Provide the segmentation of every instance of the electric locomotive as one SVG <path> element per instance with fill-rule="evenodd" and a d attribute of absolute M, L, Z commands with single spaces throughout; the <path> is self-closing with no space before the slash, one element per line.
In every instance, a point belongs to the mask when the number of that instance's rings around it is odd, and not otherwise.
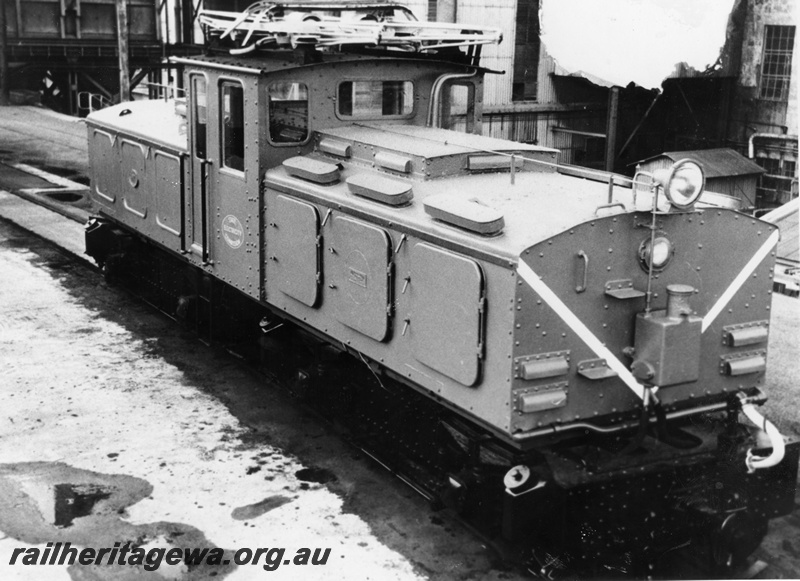
<path fill-rule="evenodd" d="M 185 68 L 186 99 L 125 103 L 96 112 L 87 119 L 96 214 L 86 228 L 86 249 L 110 275 L 133 275 L 163 310 L 193 321 L 203 336 L 249 339 L 267 350 L 278 326 L 297 329 L 318 359 L 299 372 L 299 379 L 314 384 L 309 396 L 324 408 L 340 408 L 360 425 L 362 438 L 385 444 L 414 485 L 497 534 L 593 563 L 613 553 L 648 567 L 689 539 L 705 543 L 719 564 L 729 565 L 757 548 L 769 519 L 793 511 L 799 449 L 755 410 L 763 402 L 776 227 L 703 200 L 703 169 L 689 159 L 659 173 L 628 178 L 558 166 L 557 150 L 481 136 L 481 42 L 500 40 L 496 31 L 414 22 L 400 6 L 360 2 L 334 3 L 260 3 L 241 16 L 212 13 L 205 20 L 216 51 L 178 60 Z M 352 387 L 347 366 L 325 373 L 344 359 L 364 370 L 372 388 Z"/>

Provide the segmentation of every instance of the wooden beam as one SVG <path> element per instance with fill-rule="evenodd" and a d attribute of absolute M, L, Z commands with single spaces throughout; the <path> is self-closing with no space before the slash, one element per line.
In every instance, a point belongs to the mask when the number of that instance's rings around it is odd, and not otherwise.
<path fill-rule="evenodd" d="M 5 0 L 0 0 L 0 106 L 2 106 L 10 104 L 10 95 L 7 54 L 6 49 L 7 44 L 6 39 L 6 23 Z"/>
<path fill-rule="evenodd" d="M 148 68 L 142 68 L 134 75 L 130 82 L 130 86 L 131 90 L 135 88 L 152 70 Z"/>
<path fill-rule="evenodd" d="M 119 63 L 120 101 L 129 101 L 131 97 L 130 92 L 129 57 L 129 34 L 128 25 L 127 0 L 117 0 L 116 4 Z"/>
<path fill-rule="evenodd" d="M 620 89 L 616 86 L 609 88 L 607 122 L 606 137 L 605 170 L 609 172 L 614 172 L 614 167 L 617 129 L 618 123 L 619 95 Z"/>
<path fill-rule="evenodd" d="M 92 85 L 104 96 L 111 101 L 113 98 L 113 94 L 100 83 L 88 74 L 87 72 L 81 71 L 81 76 Z"/>

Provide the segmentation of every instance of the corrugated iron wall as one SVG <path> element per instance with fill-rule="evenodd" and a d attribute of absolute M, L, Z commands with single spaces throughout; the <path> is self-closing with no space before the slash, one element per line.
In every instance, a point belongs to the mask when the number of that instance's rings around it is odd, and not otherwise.
<path fill-rule="evenodd" d="M 499 28 L 503 31 L 504 37 L 502 43 L 483 47 L 481 62 L 482 66 L 493 70 L 506 71 L 505 75 L 489 75 L 485 76 L 484 101 L 484 106 L 512 103 L 512 79 L 515 29 L 514 24 L 516 16 L 516 0 L 458 0 L 457 19 L 459 23 L 470 23 Z"/>
<path fill-rule="evenodd" d="M 516 16 L 516 0 L 458 0 L 456 20 L 460 23 L 471 24 L 500 28 L 504 36 L 502 44 L 482 47 L 481 65 L 492 70 L 507 71 L 506 75 L 487 75 L 484 90 L 484 103 L 492 105 L 511 103 L 512 70 L 514 47 L 514 24 Z M 429 4 L 428 0 L 410 0 L 405 3 L 420 20 L 427 20 Z"/>
<path fill-rule="evenodd" d="M 605 133 L 606 111 L 604 106 L 578 109 L 564 107 L 559 103 L 552 75 L 558 67 L 543 45 L 539 51 L 537 97 L 530 101 L 513 101 L 512 97 L 517 9 L 517 0 L 456 0 L 457 4 L 457 21 L 500 28 L 504 36 L 501 44 L 482 47 L 481 65 L 489 69 L 503 71 L 502 75 L 489 74 L 485 76 L 483 130 L 484 135 L 562 149 L 561 162 L 599 167 L 605 140 L 596 136 L 554 131 L 553 128 L 563 128 L 580 132 Z M 430 0 L 411 0 L 406 3 L 421 21 L 428 19 Z"/>

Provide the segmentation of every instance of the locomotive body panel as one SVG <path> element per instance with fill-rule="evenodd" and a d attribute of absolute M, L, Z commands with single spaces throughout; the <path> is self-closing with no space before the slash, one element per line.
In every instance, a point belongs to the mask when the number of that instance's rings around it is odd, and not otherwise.
<path fill-rule="evenodd" d="M 391 308 L 390 284 L 392 280 L 390 237 L 384 229 L 348 216 L 337 215 L 333 220 L 326 241 L 329 252 L 325 259 L 330 264 L 326 271 L 326 281 L 331 291 L 328 295 L 333 304 L 332 309 L 337 320 L 348 327 L 376 341 L 383 341 L 388 337 Z"/>
<path fill-rule="evenodd" d="M 618 418 L 640 405 L 641 400 L 609 366 L 609 362 L 587 344 L 586 336 L 591 332 L 626 369 L 642 354 L 629 351 L 637 345 L 636 318 L 645 312 L 647 275 L 637 252 L 650 236 L 648 214 L 632 213 L 624 216 L 606 217 L 582 224 L 526 250 L 521 258 L 560 301 L 549 300 L 526 284 L 520 284 L 516 301 L 520 309 L 514 358 L 518 363 L 534 355 L 569 351 L 569 371 L 546 379 L 524 380 L 519 363 L 511 396 L 519 407 L 519 394 L 533 390 L 568 389 L 567 404 L 534 414 L 518 413 L 514 424 L 519 432 L 559 422 L 584 421 L 603 416 Z M 694 380 L 659 386 L 658 396 L 667 409 L 683 409 L 723 401 L 730 393 L 763 385 L 763 368 L 734 376 L 724 370 L 724 360 L 766 350 L 766 332 L 758 340 L 736 348 L 723 344 L 723 329 L 735 325 L 750 327 L 769 318 L 772 285 L 762 283 L 770 280 L 773 259 L 770 253 L 775 227 L 726 209 L 707 209 L 699 211 L 658 215 L 658 234 L 671 240 L 674 254 L 665 268 L 653 276 L 653 316 L 667 306 L 667 286 L 681 284 L 695 289 L 688 300 L 695 315 L 704 321 L 695 338 L 699 345 L 699 376 Z M 752 234 L 733 241 L 717 234 L 735 230 Z M 568 323 L 571 313 L 586 326 L 585 331 Z M 742 272 L 747 273 L 738 287 L 733 282 Z M 664 349 L 680 349 L 681 345 L 664 345 Z"/>
<path fill-rule="evenodd" d="M 508 408 L 500 395 L 510 380 L 507 362 L 511 339 L 507 330 L 512 320 L 511 309 L 499 306 L 509 304 L 515 287 L 509 268 L 430 244 L 388 220 L 376 222 L 354 208 L 339 204 L 336 196 L 300 195 L 306 184 L 296 184 L 290 192 L 267 180 L 265 192 L 265 215 L 270 216 L 265 232 L 265 290 L 268 303 L 331 338 L 332 342 L 364 355 L 415 388 L 435 394 L 447 405 L 469 415 L 499 434 L 508 429 Z M 446 276 L 438 281 L 427 265 L 419 262 L 427 258 L 433 252 L 446 263 L 457 265 L 470 288 L 459 288 L 446 303 L 436 292 L 445 281 L 456 282 Z M 317 226 L 312 219 L 306 221 L 308 236 L 284 235 L 293 223 L 279 207 L 289 205 L 321 217 L 318 238 L 313 235 Z M 320 257 L 319 277 L 296 259 L 302 255 Z M 484 323 L 480 310 L 489 304 L 497 305 L 490 323 Z M 304 293 L 315 286 L 320 294 L 313 304 Z M 292 279 L 303 277 L 303 293 L 294 291 Z M 288 239 L 306 247 L 291 251 Z M 453 338 L 451 332 L 466 330 L 469 335 Z M 435 337 L 426 334 L 432 328 L 438 329 Z"/>
<path fill-rule="evenodd" d="M 206 244 L 200 253 L 194 252 L 195 260 L 205 264 L 213 274 L 256 300 L 261 295 L 259 246 L 260 220 L 259 183 L 261 170 L 259 141 L 263 119 L 258 108 L 259 96 L 259 80 L 257 75 L 227 71 L 209 73 L 206 91 L 209 120 L 206 127 L 207 153 L 206 158 L 196 158 L 192 164 L 193 182 L 203 180 L 206 185 L 193 193 L 202 195 L 195 202 L 205 214 Z"/>
<path fill-rule="evenodd" d="M 330 103 L 327 120 L 335 119 L 335 89 L 320 82 L 307 95 L 309 114 L 294 130 L 304 127 L 309 136 L 293 144 L 276 144 L 270 129 L 275 120 L 269 104 L 277 83 L 291 92 L 310 84 L 321 65 L 310 65 L 272 75 L 216 69 L 188 72 L 193 103 L 205 103 L 206 111 L 189 106 L 188 120 L 192 162 L 182 169 L 187 153 L 173 147 L 187 137 L 181 116 L 167 113 L 166 104 L 143 109 L 132 103 L 129 115 L 116 108 L 92 120 L 93 157 L 107 170 L 109 154 L 118 156 L 120 170 L 96 181 L 95 198 L 112 216 L 142 232 L 255 299 L 269 303 L 376 360 L 414 386 L 427 389 L 507 438 L 561 422 L 630 419 L 641 399 L 582 338 L 583 330 L 568 326 L 559 311 L 529 292 L 515 271 L 521 256 L 551 289 L 623 366 L 629 364 L 621 350 L 635 346 L 634 316 L 642 310 L 640 295 L 622 300 L 608 294 L 609 286 L 624 284 L 641 293 L 648 276 L 637 263 L 636 253 L 647 233 L 646 215 L 631 212 L 649 207 L 649 195 L 616 187 L 615 206 L 604 207 L 608 186 L 555 173 L 552 150 L 430 128 L 366 122 L 312 133 L 318 101 Z M 715 227 L 699 228 L 700 214 L 660 217 L 659 228 L 667 221 L 680 239 L 697 240 L 698 247 L 681 248 L 680 256 L 666 272 L 655 274 L 654 301 L 663 300 L 665 284 L 699 284 L 703 235 Z M 425 200 L 454 195 L 500 215 L 503 227 L 492 237 L 464 228 L 465 221 L 432 213 Z M 724 370 L 755 367 L 767 355 L 754 347 L 740 361 L 715 354 L 714 376 L 703 360 L 701 380 L 754 387 L 764 372 L 739 373 Z M 338 172 L 338 179 L 316 183 L 279 166 L 267 172 L 264 192 L 258 186 L 258 170 L 300 153 Z M 665 403 L 716 400 L 727 391 L 687 382 L 663 392 Z M 159 128 L 158 140 L 146 141 L 137 135 L 145 115 L 170 121 Z M 441 268 L 460 281 L 453 289 L 437 280 L 429 266 L 441 259 Z M 496 344 L 509 346 L 496 352 L 487 334 L 509 324 L 516 330 Z M 385 202 L 388 185 L 396 185 L 404 196 L 401 205 Z M 537 371 L 543 365 L 563 366 L 568 370 L 558 374 Z M 182 172 L 193 185 L 184 195 L 179 179 Z M 578 259 L 581 250 L 568 240 L 582 240 L 587 263 Z M 501 389 L 507 395 L 496 399 L 483 394 Z M 291 104 L 289 115 L 298 115 L 296 93 Z M 500 314 L 503 303 L 509 305 L 510 318 Z M 214 110 L 220 115 L 217 123 L 207 121 Z M 547 206 L 547 219 L 533 219 Z M 529 158 L 517 167 L 516 155 Z M 371 187 L 384 197 L 369 197 Z M 729 376 L 719 380 L 720 368 Z"/>
<path fill-rule="evenodd" d="M 184 164 L 187 156 L 185 119 L 175 112 L 175 104 L 158 101 L 130 103 L 103 110 L 87 121 L 89 141 L 89 155 L 93 178 L 90 192 L 93 200 L 104 212 L 148 236 L 174 251 L 181 251 L 183 247 L 183 226 Z M 145 134 L 145 128 L 152 122 L 157 129 L 149 135 Z"/>

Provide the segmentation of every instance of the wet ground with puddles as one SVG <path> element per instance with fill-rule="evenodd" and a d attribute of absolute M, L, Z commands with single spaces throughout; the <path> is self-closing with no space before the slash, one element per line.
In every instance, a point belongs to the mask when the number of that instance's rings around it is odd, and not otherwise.
<path fill-rule="evenodd" d="M 125 520 L 128 508 L 151 495 L 153 488 L 147 481 L 127 475 L 107 474 L 78 469 L 63 463 L 32 462 L 0 465 L 0 529 L 7 535 L 25 543 L 45 547 L 28 549 L 17 557 L 19 562 L 54 563 L 69 563 L 71 546 L 79 550 L 84 547 L 128 547 L 130 551 L 140 549 L 146 553 L 154 547 L 178 545 L 211 550 L 217 548 L 200 530 L 182 523 L 164 522 L 133 524 Z M 99 581 L 127 579 L 208 579 L 225 577 L 234 567 L 232 550 L 224 550 L 221 563 L 215 566 L 202 563 L 189 569 L 185 564 L 160 567 L 158 571 L 148 571 L 142 566 L 111 564 L 93 565 L 69 564 L 66 570 L 73 579 Z"/>
<path fill-rule="evenodd" d="M 194 337 L 123 291 L 107 285 L 99 272 L 0 218 L 0 400 L 0 580 L 36 579 L 262 579 L 263 567 L 212 565 L 202 570 L 176 567 L 147 571 L 141 566 L 9 566 L 14 549 L 43 553 L 57 543 L 96 548 L 128 545 L 133 548 L 217 547 L 228 557 L 240 548 L 285 548 L 288 555 L 305 548 L 332 550 L 325 567 L 282 565 L 268 575 L 280 579 L 513 579 L 519 576 L 497 560 L 496 554 L 449 514 L 434 511 L 415 493 L 331 432 L 329 427 L 297 406 L 296 402 L 222 350 L 199 344 Z"/>

